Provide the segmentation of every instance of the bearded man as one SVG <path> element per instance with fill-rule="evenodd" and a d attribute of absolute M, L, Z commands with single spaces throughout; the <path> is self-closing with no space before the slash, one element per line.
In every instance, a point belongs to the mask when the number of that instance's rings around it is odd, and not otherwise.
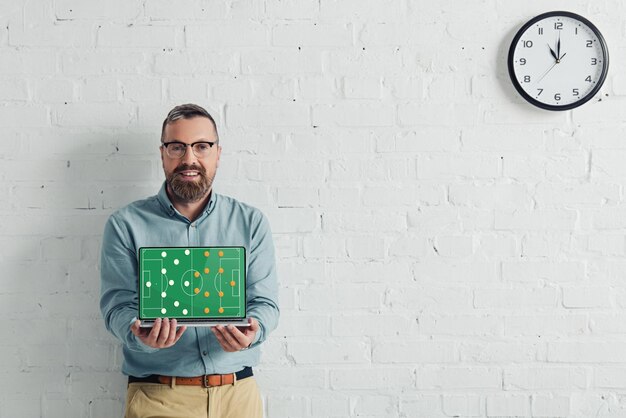
<path fill-rule="evenodd" d="M 157 195 L 130 204 L 112 214 L 104 229 L 101 259 L 101 310 L 106 327 L 123 345 L 122 372 L 128 376 L 125 416 L 129 418 L 148 417 L 263 417 L 262 400 L 251 369 L 259 363 L 260 346 L 277 326 L 279 314 L 274 248 L 268 221 L 259 210 L 229 197 L 215 193 L 212 187 L 220 160 L 221 150 L 216 124 L 212 116 L 199 105 L 185 104 L 176 107 L 169 112 L 162 126 L 160 152 L 165 181 Z M 178 325 L 175 319 L 157 319 L 152 328 L 142 328 L 138 319 L 138 250 L 142 247 L 205 247 L 210 246 L 244 246 L 246 250 L 247 275 L 246 298 L 249 327 L 224 326 L 187 328 Z"/>

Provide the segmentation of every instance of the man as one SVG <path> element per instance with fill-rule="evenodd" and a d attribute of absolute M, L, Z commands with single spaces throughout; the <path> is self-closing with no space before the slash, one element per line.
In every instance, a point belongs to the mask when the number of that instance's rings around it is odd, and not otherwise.
<path fill-rule="evenodd" d="M 124 359 L 121 372 L 129 376 L 125 417 L 263 417 L 262 404 L 251 367 L 257 365 L 260 355 L 259 346 L 277 325 L 279 315 L 274 250 L 269 224 L 260 211 L 236 200 L 216 193 L 211 188 L 219 164 L 221 149 L 215 121 L 206 110 L 196 105 L 189 104 L 176 107 L 170 111 L 162 126 L 160 153 L 166 180 L 157 195 L 131 204 L 114 213 L 105 225 L 101 259 L 101 309 L 107 329 L 122 342 Z M 244 246 L 247 251 L 247 309 L 250 326 L 178 327 L 175 319 L 158 319 L 152 328 L 139 328 L 137 284 L 138 248 L 149 247 Z M 205 375 L 222 375 L 209 378 Z"/>

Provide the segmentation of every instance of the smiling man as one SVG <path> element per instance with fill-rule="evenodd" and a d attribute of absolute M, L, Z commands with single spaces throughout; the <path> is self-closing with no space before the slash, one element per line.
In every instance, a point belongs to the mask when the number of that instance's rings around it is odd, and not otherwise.
<path fill-rule="evenodd" d="M 205 109 L 194 104 L 179 105 L 171 110 L 163 123 L 160 149 L 165 181 L 157 195 L 131 204 L 117 211 L 109 218 L 104 231 L 101 260 L 101 309 L 107 329 L 122 342 L 124 359 L 121 372 L 129 376 L 125 417 L 262 417 L 262 401 L 251 369 L 259 362 L 261 344 L 278 324 L 277 282 L 272 238 L 268 222 L 260 211 L 234 199 L 215 193 L 212 187 L 220 160 L 221 148 L 215 121 Z M 152 247 L 245 246 L 247 253 L 247 275 L 246 298 L 249 327 L 219 326 L 210 328 L 178 326 L 175 319 L 157 319 L 153 328 L 141 328 L 138 318 L 137 269 L 138 248 Z"/>

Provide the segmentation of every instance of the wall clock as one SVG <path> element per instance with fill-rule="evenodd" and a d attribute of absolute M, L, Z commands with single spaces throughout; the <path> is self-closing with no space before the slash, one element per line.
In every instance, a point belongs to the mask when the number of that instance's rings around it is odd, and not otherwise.
<path fill-rule="evenodd" d="M 509 49 L 508 62 L 509 75 L 517 91 L 530 103 L 543 109 L 552 110 L 568 110 L 579 106 L 590 100 L 598 92 L 606 78 L 609 62 L 608 49 L 601 33 L 588 19 L 570 12 L 556 11 L 538 15 L 526 23 L 516 34 Z"/>

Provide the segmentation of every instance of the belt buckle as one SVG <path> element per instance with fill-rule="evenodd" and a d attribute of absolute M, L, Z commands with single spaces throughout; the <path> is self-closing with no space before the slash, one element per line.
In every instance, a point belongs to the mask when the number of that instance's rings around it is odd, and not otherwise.
<path fill-rule="evenodd" d="M 203 375 L 203 381 L 202 379 L 203 387 L 205 388 L 209 388 L 209 375 Z"/>

